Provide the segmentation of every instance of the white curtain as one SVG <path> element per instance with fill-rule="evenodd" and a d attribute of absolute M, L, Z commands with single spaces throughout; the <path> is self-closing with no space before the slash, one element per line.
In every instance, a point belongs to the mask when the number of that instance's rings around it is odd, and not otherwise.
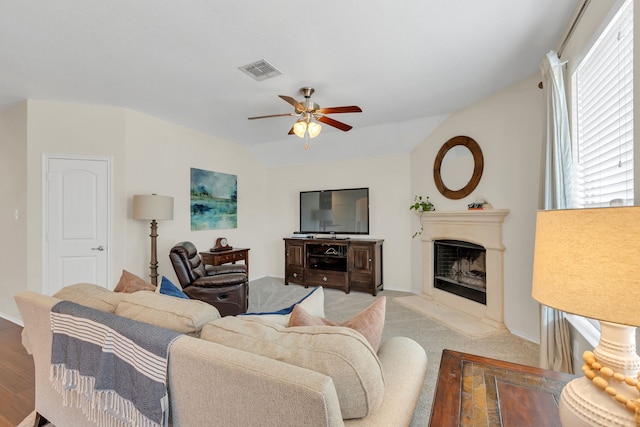
<path fill-rule="evenodd" d="M 543 186 L 542 209 L 562 209 L 571 208 L 572 192 L 572 159 L 569 121 L 563 75 L 563 64 L 554 51 L 550 51 L 543 60 L 540 67 L 543 78 L 543 84 L 546 112 L 546 128 L 543 163 Z M 564 313 L 542 305 L 541 310 L 541 333 L 540 366 L 545 369 L 551 369 L 564 372 L 573 373 L 570 338 L 568 324 Z"/>

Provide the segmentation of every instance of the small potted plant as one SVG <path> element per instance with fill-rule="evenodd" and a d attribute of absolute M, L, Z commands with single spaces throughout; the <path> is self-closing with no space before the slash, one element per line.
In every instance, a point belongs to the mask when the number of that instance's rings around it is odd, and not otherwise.
<path fill-rule="evenodd" d="M 414 199 L 414 203 L 410 205 L 410 210 L 415 210 L 421 217 L 424 212 L 435 211 L 435 206 L 430 201 L 428 196 L 424 197 L 415 195 Z M 423 233 L 423 226 L 420 220 L 420 230 L 414 233 L 412 237 L 413 238 Z"/>

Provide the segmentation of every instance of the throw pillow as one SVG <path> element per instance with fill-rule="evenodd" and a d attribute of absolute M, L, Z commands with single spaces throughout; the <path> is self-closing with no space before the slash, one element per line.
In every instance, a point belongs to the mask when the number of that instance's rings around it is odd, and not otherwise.
<path fill-rule="evenodd" d="M 184 293 L 182 289 L 179 288 L 163 275 L 159 291 L 159 293 L 179 298 L 188 299 L 190 298 Z"/>
<path fill-rule="evenodd" d="M 245 318 L 257 320 L 264 322 L 277 324 L 286 327 L 289 322 L 289 318 L 295 306 L 299 305 L 303 307 L 305 311 L 315 316 L 324 317 L 324 297 L 323 288 L 319 286 L 315 288 L 299 301 L 290 306 L 275 311 L 256 313 L 248 313 L 237 315 Z"/>
<path fill-rule="evenodd" d="M 344 326 L 355 330 L 364 336 L 376 352 L 379 348 L 384 325 L 386 304 L 386 297 L 383 296 L 368 307 L 347 321 L 340 323 L 333 322 L 322 317 L 314 316 L 305 311 L 300 305 L 294 307 L 289 320 L 288 327 L 325 325 L 332 326 Z"/>
<path fill-rule="evenodd" d="M 122 274 L 119 281 L 114 289 L 114 292 L 118 292 L 131 293 L 142 290 L 155 290 L 154 286 L 143 279 L 123 269 Z"/>
<path fill-rule="evenodd" d="M 290 328 L 236 316 L 227 316 L 209 323 L 202 328 L 201 335 L 202 339 L 270 358 L 324 374 L 332 378 L 338 398 L 343 419 L 359 418 L 369 416 L 382 403 L 385 385 L 382 367 L 377 355 L 361 334 L 349 328 L 328 326 L 310 326 Z"/>

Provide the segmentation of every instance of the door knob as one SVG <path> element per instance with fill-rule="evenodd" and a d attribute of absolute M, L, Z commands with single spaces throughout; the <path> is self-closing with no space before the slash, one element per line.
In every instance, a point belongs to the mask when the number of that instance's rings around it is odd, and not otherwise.
<path fill-rule="evenodd" d="M 103 251 L 105 250 L 104 246 L 101 245 L 95 248 L 91 248 L 91 250 Z"/>

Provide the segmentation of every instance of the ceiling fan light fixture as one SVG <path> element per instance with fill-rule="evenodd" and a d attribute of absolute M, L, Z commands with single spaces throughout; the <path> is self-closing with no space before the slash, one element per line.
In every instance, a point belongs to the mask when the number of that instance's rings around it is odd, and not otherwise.
<path fill-rule="evenodd" d="M 297 116 L 299 118 L 288 132 L 289 135 L 294 135 L 307 141 L 318 136 L 321 132 L 323 123 L 345 132 L 350 130 L 353 127 L 327 116 L 328 114 L 349 113 L 359 113 L 363 110 L 356 105 L 325 108 L 320 108 L 320 106 L 309 99 L 314 92 L 314 89 L 310 87 L 304 87 L 299 90 L 304 96 L 305 100 L 300 102 L 289 96 L 283 95 L 277 95 L 283 100 L 295 108 L 293 113 L 275 114 L 252 117 L 247 118 L 250 120 L 276 117 L 287 116 Z M 304 148 L 308 148 L 308 142 Z"/>
<path fill-rule="evenodd" d="M 322 127 L 319 123 L 315 122 L 309 122 L 307 126 L 308 134 L 309 132 L 309 137 L 313 139 L 314 138 L 319 135 L 322 129 Z"/>
<path fill-rule="evenodd" d="M 296 122 L 293 126 L 293 130 L 294 134 L 300 138 L 304 138 L 305 134 L 307 130 L 307 123 L 304 118 L 297 120 Z"/>

